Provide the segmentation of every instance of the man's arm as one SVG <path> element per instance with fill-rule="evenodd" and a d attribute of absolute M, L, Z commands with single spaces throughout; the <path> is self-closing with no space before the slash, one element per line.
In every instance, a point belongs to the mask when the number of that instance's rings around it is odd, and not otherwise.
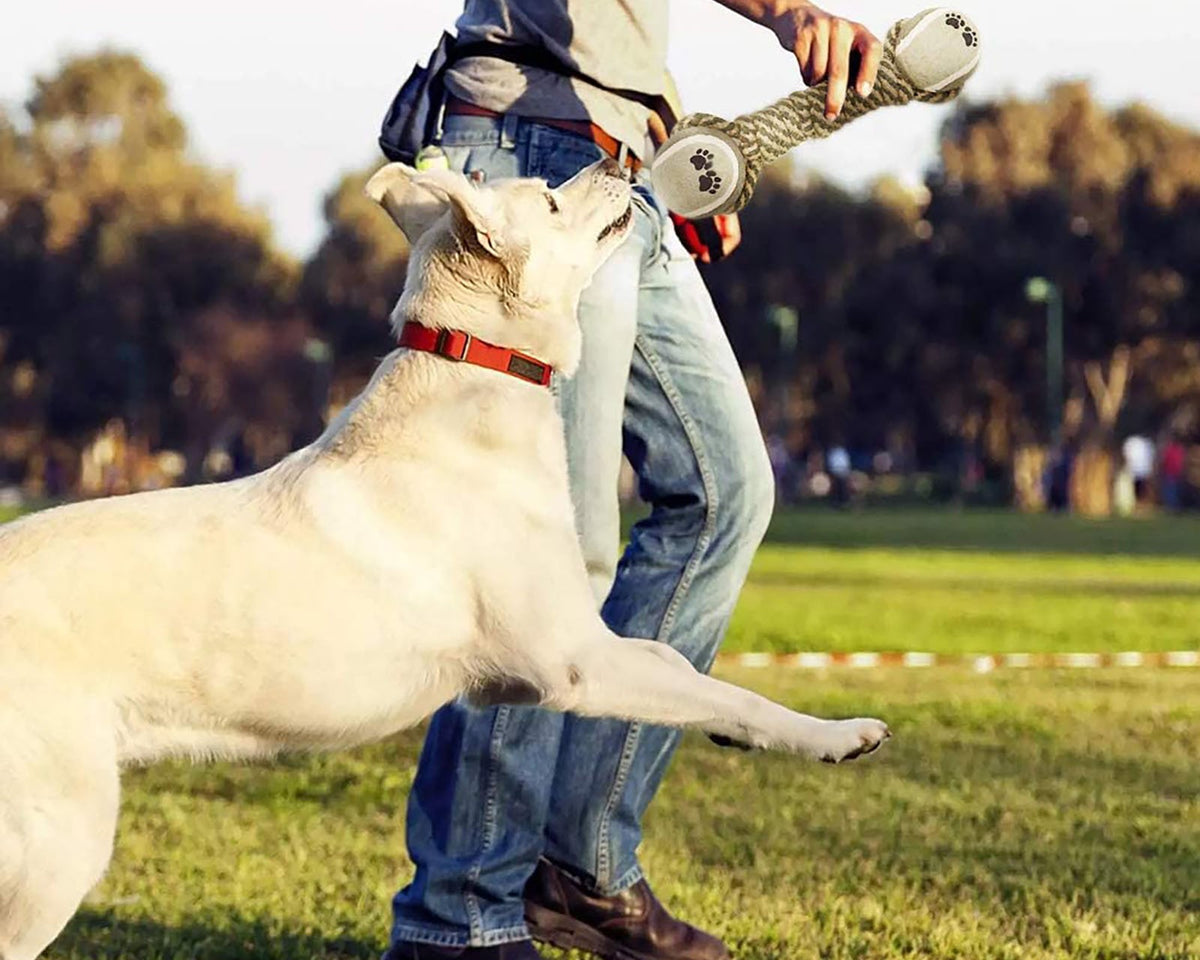
<path fill-rule="evenodd" d="M 844 105 L 855 59 L 857 63 L 855 88 L 860 96 L 868 96 L 875 81 L 883 47 L 879 39 L 862 24 L 829 14 L 807 0 L 716 0 L 721 4 L 747 18 L 771 29 L 783 47 L 796 55 L 804 82 L 810 86 L 827 79 L 826 118 L 832 121 L 839 113 Z"/>

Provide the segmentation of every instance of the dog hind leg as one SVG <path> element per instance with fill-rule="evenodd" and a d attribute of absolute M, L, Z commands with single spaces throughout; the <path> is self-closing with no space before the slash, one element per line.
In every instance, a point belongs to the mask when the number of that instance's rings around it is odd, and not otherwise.
<path fill-rule="evenodd" d="M 56 729 L 54 741 L 22 736 L 6 722 L 0 723 L 4 736 L 0 752 L 0 771 L 6 781 L 0 795 L 0 960 L 34 960 L 57 937 L 106 868 L 111 856 L 118 807 L 119 777 L 115 748 L 110 741 L 106 750 L 103 737 L 81 731 L 66 738 Z"/>
<path fill-rule="evenodd" d="M 679 727 L 697 728 L 725 741 L 757 748 L 785 750 L 833 763 L 876 750 L 891 734 L 884 723 L 876 719 L 826 720 L 798 713 L 755 693 L 699 673 L 681 654 L 662 642 L 620 638 L 606 631 L 607 635 L 581 649 L 571 681 L 549 694 L 547 705 L 585 715 L 614 717 Z"/>

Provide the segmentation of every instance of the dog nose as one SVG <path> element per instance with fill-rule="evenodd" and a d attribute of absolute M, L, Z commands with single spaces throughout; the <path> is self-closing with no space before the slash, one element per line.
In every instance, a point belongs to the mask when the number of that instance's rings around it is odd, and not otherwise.
<path fill-rule="evenodd" d="M 600 162 L 599 170 L 603 175 L 625 179 L 621 165 L 616 160 L 611 157 L 606 157 Z"/>

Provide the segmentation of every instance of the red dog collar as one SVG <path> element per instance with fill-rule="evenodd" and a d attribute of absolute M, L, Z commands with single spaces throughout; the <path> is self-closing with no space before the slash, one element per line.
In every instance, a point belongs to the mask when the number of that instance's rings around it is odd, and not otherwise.
<path fill-rule="evenodd" d="M 452 361 L 468 363 L 505 373 L 530 383 L 549 386 L 553 370 L 551 366 L 517 350 L 500 347 L 477 339 L 462 331 L 428 328 L 414 321 L 407 321 L 402 328 L 399 339 L 399 345 L 410 349 L 432 353 Z"/>

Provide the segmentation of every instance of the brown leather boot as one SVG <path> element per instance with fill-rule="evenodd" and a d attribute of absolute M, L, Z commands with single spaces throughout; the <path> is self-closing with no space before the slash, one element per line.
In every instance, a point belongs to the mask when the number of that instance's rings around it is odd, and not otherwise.
<path fill-rule="evenodd" d="M 610 960 L 730 960 L 729 951 L 722 941 L 671 916 L 654 895 L 645 879 L 616 895 L 605 897 L 590 892 L 572 877 L 543 859 L 539 863 L 524 892 L 526 919 L 533 938 L 565 949 L 573 948 L 585 950 Z"/>

